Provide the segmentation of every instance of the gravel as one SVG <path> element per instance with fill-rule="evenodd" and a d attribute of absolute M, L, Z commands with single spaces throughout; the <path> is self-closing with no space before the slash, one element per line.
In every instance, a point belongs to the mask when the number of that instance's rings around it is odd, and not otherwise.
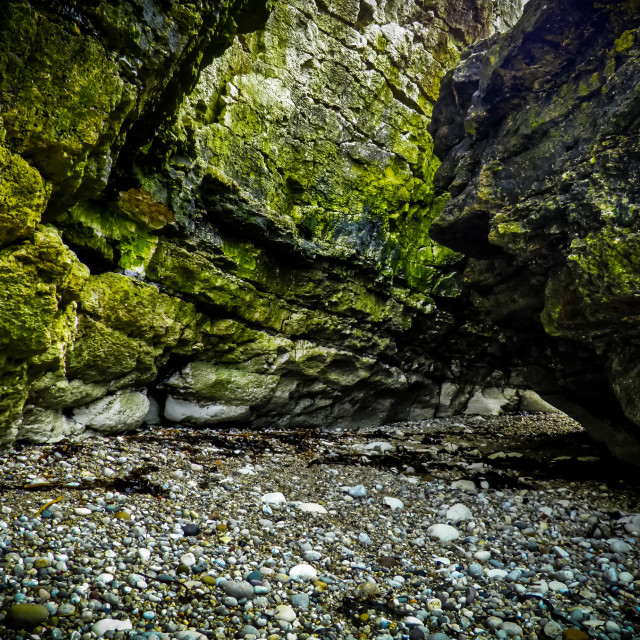
<path fill-rule="evenodd" d="M 23 446 L 0 457 L 0 626 L 3 640 L 123 638 L 168 640 L 193 638 L 371 639 L 557 638 L 567 640 L 632 640 L 640 638 L 640 519 L 637 489 L 613 477 L 608 484 L 597 478 L 602 461 L 582 448 L 582 434 L 567 418 L 524 416 L 508 419 L 446 419 L 393 425 L 370 434 L 329 431 L 295 438 L 275 431 L 168 430 L 130 436 L 86 438 L 49 445 Z M 556 438 L 545 455 L 533 445 Z"/>

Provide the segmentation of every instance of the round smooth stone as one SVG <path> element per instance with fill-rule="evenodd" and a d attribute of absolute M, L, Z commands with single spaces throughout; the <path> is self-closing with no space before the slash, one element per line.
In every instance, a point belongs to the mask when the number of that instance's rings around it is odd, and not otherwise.
<path fill-rule="evenodd" d="M 67 603 L 63 603 L 65 604 L 60 605 L 57 611 L 56 615 L 63 617 L 73 616 L 76 612 L 76 608 L 73 604 Z"/>
<path fill-rule="evenodd" d="M 629 544 L 622 540 L 618 539 L 610 539 L 606 542 L 608 542 L 611 553 L 626 553 L 630 552 L 632 548 Z"/>
<path fill-rule="evenodd" d="M 280 492 L 274 492 L 272 493 L 267 493 L 262 496 L 261 500 L 264 504 L 271 505 L 277 505 L 286 504 L 287 501 L 284 495 Z"/>
<path fill-rule="evenodd" d="M 543 630 L 546 637 L 553 638 L 560 638 L 562 635 L 562 627 L 558 623 L 553 620 L 551 620 L 546 623 Z"/>
<path fill-rule="evenodd" d="M 279 620 L 291 623 L 296 620 L 297 616 L 295 612 L 291 606 L 285 604 L 276 606 L 275 614 L 274 616 L 276 620 Z"/>
<path fill-rule="evenodd" d="M 103 637 L 107 631 L 119 631 L 130 630 L 134 629 L 130 620 L 120 620 L 105 618 L 95 623 L 91 628 L 93 633 L 99 638 Z"/>
<path fill-rule="evenodd" d="M 28 604 L 15 604 L 10 607 L 5 618 L 5 624 L 9 627 L 15 629 L 24 629 L 31 630 L 49 618 L 49 611 L 43 605 L 35 604 Z"/>
<path fill-rule="evenodd" d="M 180 559 L 181 564 L 189 568 L 195 565 L 197 561 L 193 553 L 189 552 L 189 553 L 184 554 Z"/>
<path fill-rule="evenodd" d="M 445 524 L 436 524 L 431 526 L 427 529 L 427 533 L 432 537 L 441 541 L 452 541 L 458 539 L 460 535 L 459 531 L 455 528 L 449 525 Z"/>
<path fill-rule="evenodd" d="M 227 596 L 240 600 L 244 598 L 249 599 L 253 597 L 254 593 L 254 587 L 247 581 L 225 581 L 220 583 L 221 588 Z"/>
<path fill-rule="evenodd" d="M 306 564 L 300 564 L 291 568 L 289 572 L 289 577 L 293 579 L 304 580 L 306 581 L 315 580 L 317 576 L 317 572 L 315 568 L 310 565 Z"/>
<path fill-rule="evenodd" d="M 141 561 L 141 562 L 146 563 L 148 562 L 151 556 L 151 552 L 149 549 L 143 548 L 139 548 L 137 551 L 138 556 Z"/>
<path fill-rule="evenodd" d="M 383 499 L 384 504 L 391 508 L 392 511 L 404 509 L 404 503 L 400 500 L 396 498 L 388 496 L 385 496 Z"/>
<path fill-rule="evenodd" d="M 300 503 L 297 508 L 303 512 L 309 513 L 328 514 L 327 509 L 321 505 L 317 503 Z"/>
<path fill-rule="evenodd" d="M 197 536 L 200 532 L 200 528 L 198 524 L 194 523 L 189 523 L 181 525 L 184 536 Z"/>
<path fill-rule="evenodd" d="M 562 640 L 589 640 L 589 634 L 581 630 L 574 628 L 564 629 L 562 636 Z"/>
<path fill-rule="evenodd" d="M 461 503 L 456 503 L 447 510 L 446 515 L 447 520 L 451 521 L 455 523 L 467 520 L 471 520 L 473 517 L 471 512 L 468 507 Z"/>
<path fill-rule="evenodd" d="M 500 629 L 504 632 L 510 637 L 517 636 L 522 636 L 523 634 L 522 628 L 518 624 L 511 622 L 504 622 L 500 625 Z"/>
<path fill-rule="evenodd" d="M 548 583 L 549 589 L 552 591 L 563 593 L 567 593 L 569 590 L 565 583 L 559 581 L 553 580 Z"/>
<path fill-rule="evenodd" d="M 297 593 L 291 596 L 291 602 L 292 606 L 302 609 L 308 609 L 310 602 L 310 598 L 308 594 L 304 593 Z"/>
<path fill-rule="evenodd" d="M 451 488 L 466 491 L 476 491 L 476 486 L 474 482 L 469 480 L 458 480 L 451 483 Z"/>
<path fill-rule="evenodd" d="M 487 562 L 491 557 L 491 552 L 487 550 L 480 550 L 474 553 L 474 558 L 480 562 Z"/>
<path fill-rule="evenodd" d="M 255 635 L 253 636 L 259 637 L 260 634 L 259 630 L 255 627 L 251 625 L 245 625 L 242 629 L 240 633 L 241 636 L 244 637 L 250 635 Z"/>

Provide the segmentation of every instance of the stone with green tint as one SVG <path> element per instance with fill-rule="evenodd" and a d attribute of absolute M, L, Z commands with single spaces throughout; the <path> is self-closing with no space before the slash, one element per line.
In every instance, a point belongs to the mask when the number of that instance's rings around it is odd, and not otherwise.
<path fill-rule="evenodd" d="M 530 3 L 515 29 L 473 56 L 445 78 L 431 129 L 442 164 L 435 178 L 436 185 L 452 194 L 431 228 L 433 238 L 472 257 L 464 274 L 470 306 L 461 314 L 494 341 L 496 352 L 506 362 L 523 364 L 526 380 L 558 407 L 579 419 L 597 440 L 604 440 L 615 455 L 635 464 L 640 460 L 640 350 L 638 343 L 640 268 L 640 183 L 638 176 L 640 149 L 637 133 L 638 95 L 629 89 L 640 82 L 637 29 L 628 29 L 640 20 L 639 4 L 608 2 L 589 5 L 575 1 L 562 4 Z M 546 45 L 530 50 L 524 42 L 549 42 L 560 36 L 562 48 Z"/>
<path fill-rule="evenodd" d="M 31 630 L 46 621 L 49 617 L 49 612 L 43 605 L 35 604 L 14 604 L 8 610 L 5 622 L 9 628 L 16 629 L 22 629 Z"/>
<path fill-rule="evenodd" d="M 387 4 L 337 0 L 322 4 L 257 0 L 204 0 L 198 3 L 165 3 L 150 14 L 146 0 L 76 3 L 71 13 L 59 3 L 39 3 L 37 10 L 24 0 L 10 0 L 0 7 L 0 236 L 0 406 L 0 444 L 10 443 L 17 436 L 39 440 L 74 431 L 67 416 L 122 394 L 158 393 L 153 407 L 173 406 L 174 415 L 190 415 L 199 421 L 231 419 L 278 425 L 377 425 L 389 418 L 429 418 L 437 405 L 436 381 L 448 371 L 441 347 L 453 323 L 450 311 L 438 308 L 435 300 L 458 295 L 461 279 L 452 271 L 460 256 L 430 240 L 428 229 L 447 201 L 435 195 L 432 180 L 438 164 L 427 128 L 440 80 L 466 45 L 515 19 L 520 0 L 478 1 L 482 9 L 472 15 L 440 2 L 432 10 L 412 0 L 392 10 Z"/>

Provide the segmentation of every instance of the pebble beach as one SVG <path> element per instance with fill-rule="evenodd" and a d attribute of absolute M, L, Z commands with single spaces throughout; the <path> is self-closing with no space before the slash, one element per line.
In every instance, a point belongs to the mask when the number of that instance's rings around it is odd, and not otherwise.
<path fill-rule="evenodd" d="M 87 640 L 101 638 L 201 640 L 207 638 L 438 640 L 477 638 L 634 640 L 640 638 L 640 489 L 633 479 L 604 468 L 607 456 L 587 440 L 577 425 L 565 416 L 532 414 L 488 418 L 466 417 L 397 424 L 367 432 L 251 432 L 238 429 L 162 429 L 107 438 L 96 435 L 44 445 L 21 445 L 0 457 L 0 639 Z"/>

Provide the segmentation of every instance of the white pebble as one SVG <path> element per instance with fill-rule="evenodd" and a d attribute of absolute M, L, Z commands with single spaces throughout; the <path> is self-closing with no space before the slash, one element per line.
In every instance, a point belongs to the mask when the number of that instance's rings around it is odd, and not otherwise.
<path fill-rule="evenodd" d="M 396 498 L 388 496 L 385 496 L 383 500 L 386 505 L 390 507 L 392 511 L 401 509 L 404 507 L 404 503 L 400 500 Z"/>
<path fill-rule="evenodd" d="M 306 564 L 300 564 L 293 567 L 289 572 L 289 577 L 293 579 L 308 580 L 306 581 L 314 580 L 317 576 L 317 572 L 315 568 L 310 565 Z"/>
<path fill-rule="evenodd" d="M 280 492 L 274 492 L 272 493 L 268 493 L 263 495 L 261 499 L 262 503 L 276 505 L 285 504 L 287 501 L 284 495 Z"/>
<path fill-rule="evenodd" d="M 456 503 L 447 510 L 446 514 L 446 518 L 451 521 L 456 523 L 461 521 L 468 520 L 472 519 L 472 514 L 468 507 L 461 503 Z"/>
<path fill-rule="evenodd" d="M 458 539 L 460 534 L 457 529 L 449 525 L 443 524 L 436 524 L 431 526 L 427 529 L 427 533 L 432 537 L 437 539 L 441 541 L 452 541 Z"/>
<path fill-rule="evenodd" d="M 92 626 L 92 630 L 98 638 L 103 637 L 107 631 L 131 630 L 134 629 L 130 620 L 119 620 L 106 618 L 97 622 Z"/>
<path fill-rule="evenodd" d="M 309 513 L 314 513 L 325 514 L 327 513 L 327 509 L 321 505 L 316 503 L 300 503 L 297 508 L 301 511 Z"/>
<path fill-rule="evenodd" d="M 451 485 L 452 488 L 467 491 L 476 491 L 476 486 L 474 482 L 469 480 L 457 480 L 459 481 L 454 481 Z"/>
<path fill-rule="evenodd" d="M 295 620 L 297 616 L 295 612 L 290 605 L 277 605 L 275 613 L 275 620 L 280 620 L 291 623 Z"/>
<path fill-rule="evenodd" d="M 149 549 L 143 548 L 139 548 L 137 552 L 140 559 L 143 563 L 145 563 L 149 561 L 151 555 L 151 551 Z"/>

